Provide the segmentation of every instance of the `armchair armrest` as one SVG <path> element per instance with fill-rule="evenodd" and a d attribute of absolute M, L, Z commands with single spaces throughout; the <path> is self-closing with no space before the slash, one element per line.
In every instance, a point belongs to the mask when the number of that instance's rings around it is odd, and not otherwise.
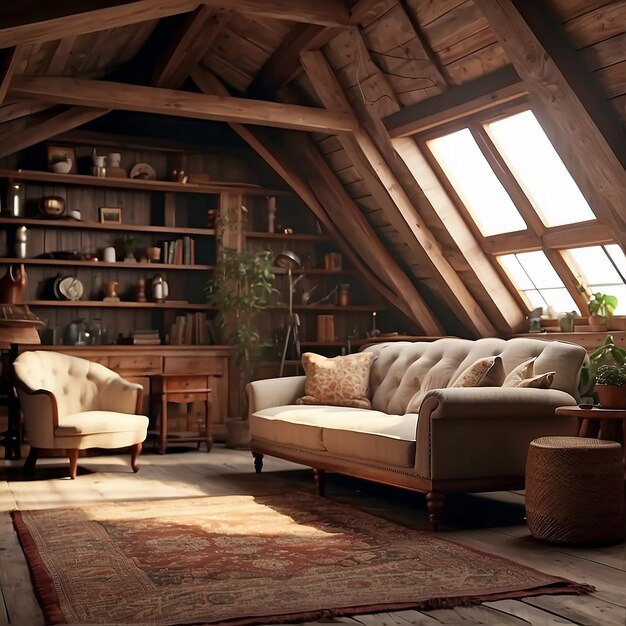
<path fill-rule="evenodd" d="M 249 415 L 250 415 L 262 409 L 271 407 L 295 404 L 297 398 L 304 395 L 304 388 L 305 376 L 294 376 L 281 378 L 258 380 L 247 384 L 246 389 L 248 397 Z"/>
<path fill-rule="evenodd" d="M 577 418 L 566 419 L 553 413 L 558 406 L 576 405 L 575 399 L 566 392 L 554 389 L 485 387 L 481 388 L 450 388 L 434 390 L 428 393 L 421 406 L 416 435 L 416 470 L 421 475 L 435 479 L 449 479 L 523 476 L 528 445 L 533 439 L 543 436 L 575 435 L 577 431 Z"/>
<path fill-rule="evenodd" d="M 100 391 L 100 409 L 131 414 L 141 414 L 141 404 L 143 392 L 143 385 L 132 383 L 119 376 L 115 376 L 108 379 Z"/>
<path fill-rule="evenodd" d="M 48 389 L 33 389 L 19 379 L 14 382 L 19 398 L 25 427 L 31 446 L 43 448 L 53 448 L 54 434 L 55 430 L 58 426 L 58 406 L 56 398 Z"/>

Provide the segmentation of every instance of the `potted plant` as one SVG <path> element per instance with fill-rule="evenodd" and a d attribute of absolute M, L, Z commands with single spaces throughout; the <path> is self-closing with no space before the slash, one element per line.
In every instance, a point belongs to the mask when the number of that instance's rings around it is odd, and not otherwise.
<path fill-rule="evenodd" d="M 624 367 L 626 363 L 626 350 L 616 345 L 613 335 L 608 335 L 600 346 L 590 353 L 589 358 L 589 367 L 583 367 L 581 375 L 582 384 L 581 397 L 588 398 L 590 403 L 596 403 L 601 392 L 604 396 L 604 385 L 614 386 L 615 383 L 601 381 L 611 381 L 612 374 L 610 375 L 607 370 L 601 368 L 609 367 L 621 371 L 626 371 Z M 606 398 L 599 401 L 606 407 L 608 402 L 612 401 Z M 626 394 L 626 387 L 622 389 Z M 602 370 L 602 375 L 597 379 Z M 592 402 L 591 398 L 592 394 L 594 398 Z"/>
<path fill-rule="evenodd" d="M 602 408 L 626 409 L 626 372 L 622 365 L 613 365 L 605 364 L 599 366 L 596 371 L 596 379 L 595 390 L 598 396 L 599 403 Z"/>
<path fill-rule="evenodd" d="M 227 445 L 234 447 L 247 446 L 248 440 L 247 404 L 244 386 L 251 381 L 260 359 L 262 349 L 261 338 L 256 325 L 256 317 L 267 305 L 269 296 L 277 291 L 273 286 L 275 278 L 272 268 L 273 253 L 268 250 L 258 251 L 240 250 L 227 246 L 222 246 L 218 255 L 217 268 L 212 279 L 207 284 L 206 292 L 208 304 L 216 308 L 218 312 L 217 322 L 225 342 L 233 345 L 233 359 L 239 370 L 239 393 L 241 402 L 242 416 L 227 419 Z"/>
<path fill-rule="evenodd" d="M 128 235 L 122 239 L 122 244 L 125 253 L 124 262 L 137 262 L 134 254 L 139 244 L 139 240 L 137 237 Z"/>
<path fill-rule="evenodd" d="M 591 331 L 599 331 L 606 330 L 609 318 L 614 314 L 618 301 L 616 296 L 596 292 L 592 294 L 588 304 L 590 314 L 588 320 Z"/>

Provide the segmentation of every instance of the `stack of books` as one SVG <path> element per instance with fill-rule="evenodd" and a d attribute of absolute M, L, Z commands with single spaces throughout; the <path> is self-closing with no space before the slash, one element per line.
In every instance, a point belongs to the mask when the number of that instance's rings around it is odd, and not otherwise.
<path fill-rule="evenodd" d="M 132 344 L 137 345 L 157 345 L 161 344 L 161 341 L 159 331 L 154 329 L 147 329 L 143 330 L 136 330 L 132 331 L 131 336 L 132 340 Z"/>

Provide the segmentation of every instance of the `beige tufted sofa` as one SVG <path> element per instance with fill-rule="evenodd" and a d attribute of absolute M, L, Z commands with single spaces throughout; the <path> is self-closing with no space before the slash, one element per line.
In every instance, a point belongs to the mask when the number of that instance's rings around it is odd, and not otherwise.
<path fill-rule="evenodd" d="M 148 418 L 138 414 L 143 390 L 142 386 L 126 381 L 115 372 L 97 363 L 60 353 L 44 351 L 28 351 L 21 354 L 14 362 L 17 389 L 23 414 L 26 431 L 31 448 L 26 464 L 27 469 L 33 469 L 41 450 L 66 450 L 70 460 L 70 477 L 76 478 L 79 450 L 90 448 L 113 448 L 132 447 L 131 465 L 134 471 L 138 470 L 137 459 L 147 434 Z"/>
<path fill-rule="evenodd" d="M 430 522 L 434 529 L 438 527 L 445 494 L 458 491 L 487 491 L 523 488 L 526 455 L 530 441 L 543 435 L 575 435 L 577 430 L 577 419 L 553 415 L 555 407 L 576 404 L 581 370 L 586 358 L 585 348 L 572 344 L 528 338 L 467 340 L 455 338 L 445 338 L 431 342 L 392 342 L 373 345 L 365 349 L 378 355 L 370 372 L 372 410 L 320 405 L 296 405 L 296 399 L 304 394 L 304 376 L 256 381 L 247 386 L 250 409 L 251 449 L 254 455 L 256 472 L 261 472 L 263 453 L 312 466 L 318 491 L 323 494 L 323 472 L 327 470 L 352 475 L 425 493 Z M 501 355 L 506 374 L 530 357 L 535 357 L 535 374 L 556 371 L 551 389 L 496 387 L 450 388 L 450 383 L 471 364 L 484 356 Z M 427 390 L 419 414 L 405 412 L 412 398 Z"/>

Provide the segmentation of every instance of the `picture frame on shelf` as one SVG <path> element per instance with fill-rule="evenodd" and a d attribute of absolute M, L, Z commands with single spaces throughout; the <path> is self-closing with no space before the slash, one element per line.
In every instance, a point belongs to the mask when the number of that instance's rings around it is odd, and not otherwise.
<path fill-rule="evenodd" d="M 122 224 L 122 207 L 99 207 L 99 219 L 100 223 L 107 224 Z"/>
<path fill-rule="evenodd" d="M 69 174 L 77 174 L 77 162 L 76 151 L 74 147 L 67 146 L 47 145 L 47 161 L 49 170 L 56 173 Z"/>

